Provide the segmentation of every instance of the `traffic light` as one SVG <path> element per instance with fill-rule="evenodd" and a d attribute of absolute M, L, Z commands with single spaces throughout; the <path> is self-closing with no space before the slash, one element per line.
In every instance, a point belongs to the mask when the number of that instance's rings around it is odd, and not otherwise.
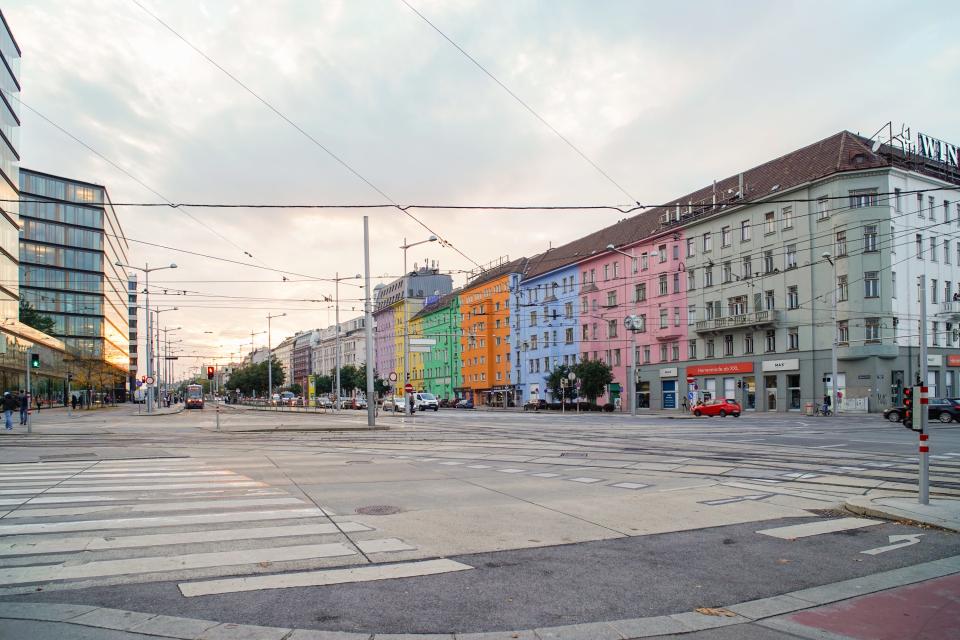
<path fill-rule="evenodd" d="M 208 366 L 207 369 L 207 376 L 208 380 L 212 380 L 214 378 L 215 372 L 215 367 L 213 366 Z"/>
<path fill-rule="evenodd" d="M 36 369 L 40 367 L 40 355 L 37 353 L 31 353 L 30 360 L 30 367 Z"/>
<path fill-rule="evenodd" d="M 914 409 L 913 404 L 914 400 L 912 387 L 906 386 L 903 390 L 903 402 L 904 410 L 902 420 L 903 425 L 908 428 L 913 428 L 913 421 Z"/>

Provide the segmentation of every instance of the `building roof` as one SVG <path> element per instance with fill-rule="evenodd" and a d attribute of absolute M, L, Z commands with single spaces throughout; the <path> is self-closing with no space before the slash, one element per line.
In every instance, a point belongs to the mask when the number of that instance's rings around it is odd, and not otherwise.
<path fill-rule="evenodd" d="M 696 219 L 721 212 L 744 201 L 754 201 L 836 173 L 891 166 L 897 159 L 889 150 L 873 153 L 871 140 L 847 131 L 842 131 L 824 139 L 672 200 L 672 206 L 649 209 L 561 246 L 553 248 L 529 259 L 523 278 L 529 279 L 584 260 L 605 251 L 609 243 L 619 247 L 632 244 L 659 233 L 670 231 Z M 669 214 L 671 223 L 663 224 L 660 217 Z M 680 220 L 675 219 L 679 206 Z M 741 178 L 744 193 L 740 195 Z"/>
<path fill-rule="evenodd" d="M 457 301 L 462 289 L 458 288 L 451 292 L 440 296 L 438 300 L 432 304 L 426 305 L 419 311 L 415 315 L 410 318 L 411 321 L 450 307 L 453 303 Z"/>
<path fill-rule="evenodd" d="M 463 290 L 471 289 L 477 286 L 511 273 L 523 273 L 528 261 L 527 257 L 523 257 L 515 260 L 505 262 L 482 272 L 469 281 L 464 285 Z"/>

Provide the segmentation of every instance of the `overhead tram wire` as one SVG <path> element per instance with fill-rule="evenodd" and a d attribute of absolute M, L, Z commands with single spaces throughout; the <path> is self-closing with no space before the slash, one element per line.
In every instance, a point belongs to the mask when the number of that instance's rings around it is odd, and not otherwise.
<path fill-rule="evenodd" d="M 18 103 L 67 136 L 147 190 L 155 195 L 165 202 L 166 206 L 180 210 L 186 216 L 221 239 L 226 242 L 245 255 L 259 261 L 249 252 L 232 240 L 198 218 L 188 211 L 184 205 L 176 205 L 162 194 L 126 169 L 44 114 L 22 100 L 19 96 L 1 88 L 5 95 L 14 97 Z M 45 200 L 35 200 L 25 199 L 20 202 L 50 202 Z M 117 206 L 110 202 L 111 206 Z"/>
<path fill-rule="evenodd" d="M 441 244 L 452 249 L 475 266 L 480 267 L 478 263 L 424 222 L 401 206 L 392 198 L 380 188 L 354 168 L 338 155 L 286 115 L 271 103 L 182 35 L 171 26 L 144 6 L 139 0 L 130 1 L 226 76 L 261 103 L 278 117 L 323 151 L 331 158 L 385 199 L 394 208 L 400 211 L 430 233 L 438 238 Z"/>
<path fill-rule="evenodd" d="M 522 99 L 458 44 L 406 0 L 399 0 L 465 57 L 538 120 L 549 129 L 585 161 L 589 164 L 611 184 L 633 202 L 640 204 L 637 199 L 572 142 Z"/>

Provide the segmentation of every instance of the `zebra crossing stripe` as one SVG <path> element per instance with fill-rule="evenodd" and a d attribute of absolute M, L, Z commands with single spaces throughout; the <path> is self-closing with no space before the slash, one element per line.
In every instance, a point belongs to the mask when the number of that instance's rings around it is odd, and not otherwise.
<path fill-rule="evenodd" d="M 155 491 L 177 489 L 209 489 L 211 485 L 203 483 L 179 483 L 175 484 L 135 485 L 98 486 L 94 487 L 58 486 L 45 490 L 42 486 L 32 489 L 21 488 L 17 489 L 0 489 L 0 495 L 12 495 L 44 493 L 49 494 L 84 493 L 93 489 L 106 492 L 137 491 Z M 219 482 L 217 487 L 224 488 L 257 487 L 268 487 L 265 483 L 255 481 Z"/>
<path fill-rule="evenodd" d="M 756 531 L 760 534 L 783 539 L 792 539 L 855 529 L 882 524 L 883 521 L 860 518 L 841 518 L 831 520 L 810 522 L 806 523 Z"/>
<path fill-rule="evenodd" d="M 69 515 L 81 515 L 100 512 L 120 510 L 127 513 L 140 513 L 184 511 L 213 508 L 261 507 L 265 506 L 300 505 L 304 504 L 303 500 L 292 497 L 282 497 L 280 498 L 247 498 L 191 501 L 187 502 L 159 503 L 120 505 L 82 506 L 48 508 L 23 508 L 16 511 L 9 516 L 15 518 L 46 517 Z"/>

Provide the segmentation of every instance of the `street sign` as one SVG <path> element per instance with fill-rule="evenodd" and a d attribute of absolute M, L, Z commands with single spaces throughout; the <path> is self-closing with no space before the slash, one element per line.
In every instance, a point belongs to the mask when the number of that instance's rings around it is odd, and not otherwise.
<path fill-rule="evenodd" d="M 151 376 L 146 376 L 148 377 L 145 377 L 144 383 L 151 386 L 155 383 L 155 379 Z"/>
<path fill-rule="evenodd" d="M 407 383 L 404 387 L 406 393 L 411 393 L 414 391 L 414 387 L 411 383 Z"/>
<path fill-rule="evenodd" d="M 432 346 L 436 345 L 436 339 L 428 338 L 413 338 L 409 339 L 410 346 Z"/>
<path fill-rule="evenodd" d="M 429 346 L 423 345 L 415 345 L 410 347 L 409 351 L 412 353 L 428 353 L 433 349 Z"/>
<path fill-rule="evenodd" d="M 398 374 L 395 372 L 390 372 L 388 376 L 388 380 L 392 382 L 394 382 L 398 380 Z"/>

